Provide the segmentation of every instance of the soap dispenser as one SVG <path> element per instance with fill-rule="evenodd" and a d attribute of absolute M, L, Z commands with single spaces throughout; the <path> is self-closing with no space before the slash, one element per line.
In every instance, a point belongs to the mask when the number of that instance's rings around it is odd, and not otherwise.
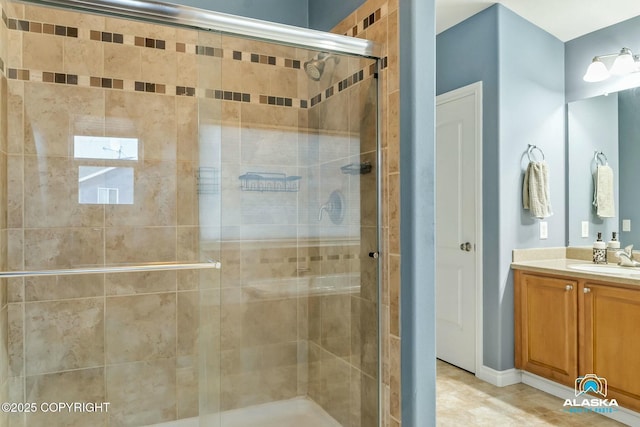
<path fill-rule="evenodd" d="M 608 242 L 607 243 L 607 263 L 610 254 L 614 254 L 619 250 L 620 250 L 621 245 L 617 238 L 617 232 L 612 232 L 612 236 L 610 241 Z"/>
<path fill-rule="evenodd" d="M 617 232 L 612 232 L 612 237 L 610 241 L 608 242 L 607 247 L 611 249 L 620 249 L 621 245 L 617 238 Z"/>
<path fill-rule="evenodd" d="M 606 243 L 602 239 L 602 233 L 598 231 L 597 236 L 597 241 L 593 245 L 593 263 L 598 264 L 606 264 L 607 260 L 607 247 Z"/>

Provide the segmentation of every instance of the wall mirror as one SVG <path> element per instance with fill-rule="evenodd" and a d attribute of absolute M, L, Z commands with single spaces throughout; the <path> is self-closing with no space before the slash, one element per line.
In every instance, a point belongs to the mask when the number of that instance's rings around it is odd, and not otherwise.
<path fill-rule="evenodd" d="M 602 232 L 604 240 L 610 240 L 612 231 L 617 231 L 622 245 L 635 244 L 636 249 L 640 249 L 640 200 L 638 196 L 640 179 L 640 88 L 634 88 L 568 103 L 568 245 L 573 246 L 591 245 L 598 232 Z M 596 151 L 604 153 L 614 173 L 615 218 L 599 218 L 592 204 L 593 200 L 595 162 L 594 155 Z M 588 222 L 588 233 L 583 233 L 583 222 Z"/>

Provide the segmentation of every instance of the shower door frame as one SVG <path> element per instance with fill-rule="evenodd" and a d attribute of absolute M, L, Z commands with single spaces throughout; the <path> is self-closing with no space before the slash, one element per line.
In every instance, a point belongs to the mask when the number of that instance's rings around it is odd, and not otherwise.
<path fill-rule="evenodd" d="M 157 23 L 183 26 L 201 30 L 217 31 L 223 34 L 234 35 L 295 46 L 301 48 L 366 57 L 378 60 L 381 59 L 382 49 L 381 45 L 372 41 L 336 34 L 238 16 L 191 7 L 153 1 L 106 0 L 17 0 L 22 2 L 67 9 L 106 14 L 122 18 L 134 17 Z"/>

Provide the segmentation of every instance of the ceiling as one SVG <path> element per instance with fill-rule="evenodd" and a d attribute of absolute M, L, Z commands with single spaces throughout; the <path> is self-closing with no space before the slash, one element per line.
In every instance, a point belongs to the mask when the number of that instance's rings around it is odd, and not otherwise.
<path fill-rule="evenodd" d="M 500 0 L 436 0 L 436 32 L 440 33 L 497 2 L 502 4 L 506 7 L 564 42 L 594 31 L 636 16 L 640 14 L 640 1 L 635 0 Z"/>

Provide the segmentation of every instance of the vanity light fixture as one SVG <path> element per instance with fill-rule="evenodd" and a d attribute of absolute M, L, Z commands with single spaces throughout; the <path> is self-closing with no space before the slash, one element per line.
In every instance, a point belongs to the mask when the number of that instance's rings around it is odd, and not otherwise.
<path fill-rule="evenodd" d="M 640 71 L 640 57 L 637 55 L 633 55 L 629 48 L 623 47 L 619 53 L 602 55 L 594 57 L 585 74 L 582 80 L 589 82 L 599 82 L 607 79 L 613 75 L 620 76 Z M 602 60 L 604 58 L 616 57 L 609 70 Z"/>
<path fill-rule="evenodd" d="M 610 70 L 611 74 L 619 76 L 631 73 L 635 70 L 635 66 L 632 52 L 627 48 L 622 48 L 620 53 L 616 58 Z"/>

